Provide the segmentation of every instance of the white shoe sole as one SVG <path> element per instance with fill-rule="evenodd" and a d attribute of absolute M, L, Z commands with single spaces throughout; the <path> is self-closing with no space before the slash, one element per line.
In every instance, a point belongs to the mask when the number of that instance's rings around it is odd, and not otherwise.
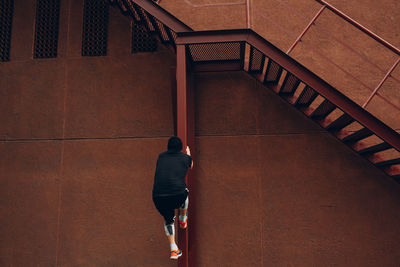
<path fill-rule="evenodd" d="M 169 258 L 171 259 L 177 259 L 181 256 L 183 255 L 178 255 L 180 256 L 175 256 Z"/>
<path fill-rule="evenodd" d="M 183 255 L 181 254 L 177 256 L 171 256 L 170 259 L 177 259 L 181 256 Z"/>

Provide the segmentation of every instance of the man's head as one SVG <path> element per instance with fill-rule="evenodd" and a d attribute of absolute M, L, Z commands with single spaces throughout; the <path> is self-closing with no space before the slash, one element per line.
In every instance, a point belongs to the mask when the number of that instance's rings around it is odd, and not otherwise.
<path fill-rule="evenodd" d="M 173 136 L 169 138 L 168 145 L 168 151 L 172 151 L 177 152 L 182 150 L 182 142 L 180 138 L 175 136 Z"/>

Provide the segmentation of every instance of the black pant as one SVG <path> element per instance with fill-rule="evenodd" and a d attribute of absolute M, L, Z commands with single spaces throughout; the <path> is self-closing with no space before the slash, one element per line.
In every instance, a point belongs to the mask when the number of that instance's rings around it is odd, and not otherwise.
<path fill-rule="evenodd" d="M 167 225 L 172 224 L 174 221 L 175 213 L 175 209 L 181 208 L 184 204 L 188 195 L 188 191 L 185 191 L 185 193 L 177 195 L 157 197 L 153 196 L 153 201 L 156 207 L 160 214 L 164 217 L 165 223 Z"/>

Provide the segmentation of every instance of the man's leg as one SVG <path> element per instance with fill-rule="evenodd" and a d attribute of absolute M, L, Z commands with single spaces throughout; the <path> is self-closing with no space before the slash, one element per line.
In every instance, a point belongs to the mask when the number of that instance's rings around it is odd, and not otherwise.
<path fill-rule="evenodd" d="M 167 235 L 168 240 L 171 247 L 171 250 L 175 250 L 177 249 L 175 241 L 175 232 L 174 221 L 172 220 L 173 221 L 169 220 L 171 221 L 165 221 L 164 227 L 166 235 Z"/>
<path fill-rule="evenodd" d="M 182 254 L 181 250 L 180 250 L 176 244 L 175 239 L 175 233 L 174 220 L 174 216 L 172 216 L 172 219 L 168 219 L 166 220 L 164 225 L 165 231 L 166 234 L 170 245 L 171 256 L 169 257 L 172 259 L 178 259 Z"/>
<path fill-rule="evenodd" d="M 187 227 L 187 214 L 189 201 L 188 196 L 187 196 L 185 201 L 179 209 L 180 213 L 179 219 L 180 227 L 184 229 Z"/>
<path fill-rule="evenodd" d="M 171 258 L 173 259 L 177 259 L 181 254 L 181 253 L 177 246 L 175 242 L 175 226 L 174 228 L 175 211 L 173 205 L 174 201 L 169 198 L 165 197 L 162 197 L 158 198 L 156 196 L 153 200 L 157 209 L 164 218 L 164 229 L 170 245 L 171 254 Z"/>

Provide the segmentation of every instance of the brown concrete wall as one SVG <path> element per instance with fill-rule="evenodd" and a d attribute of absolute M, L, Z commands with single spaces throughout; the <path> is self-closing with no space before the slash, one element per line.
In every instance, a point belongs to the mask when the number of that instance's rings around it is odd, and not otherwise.
<path fill-rule="evenodd" d="M 382 46 L 326 9 L 291 53 L 294 58 L 361 105 L 365 103 L 369 96 L 395 62 L 398 56 Z M 313 0 L 249 0 L 250 15 L 249 20 L 251 28 L 284 51 L 288 50 L 316 14 L 321 7 L 319 3 Z M 246 28 L 246 1 L 170 0 L 162 0 L 160 4 L 186 23 L 196 30 L 240 28 Z M 370 0 L 362 1 L 353 1 L 337 0 L 328 2 L 394 45 L 400 48 L 400 2 L 396 0 L 374 1 Z M 393 128 L 400 131 L 400 107 L 397 100 L 400 99 L 400 75 L 399 68 L 391 75 L 397 80 L 390 78 L 378 93 L 389 100 L 399 108 L 396 108 L 386 103 L 381 97 L 375 96 L 366 109 Z"/>
<path fill-rule="evenodd" d="M 81 57 L 82 22 L 83 0 L 62 1 L 60 23 L 59 56 L 52 59 L 32 59 L 35 0 L 15 2 L 14 30 L 12 35 L 11 62 L 0 63 L 0 262 L 0 266 L 177 266 L 169 260 L 169 249 L 162 225 L 162 219 L 153 207 L 151 193 L 156 156 L 166 148 L 167 137 L 173 134 L 170 67 L 175 65 L 175 56 L 162 46 L 156 53 L 130 54 L 130 21 L 116 8 L 111 8 L 108 41 L 108 55 L 104 57 Z"/>
<path fill-rule="evenodd" d="M 197 252 L 197 266 L 397 266 L 400 255 L 400 248 L 397 241 L 400 234 L 397 224 L 399 218 L 400 188 L 398 184 L 312 122 L 290 105 L 245 74 L 233 73 L 197 75 L 196 94 L 197 125 L 196 152 L 197 160 L 194 185 L 196 196 L 196 227 L 194 248 Z"/>
<path fill-rule="evenodd" d="M 21 5 L 16 3 L 11 61 L 0 65 L 0 253 L 0 266 L 176 266 L 168 258 L 168 248 L 162 225 L 162 220 L 153 207 L 150 196 L 156 155 L 165 148 L 167 137 L 173 134 L 173 126 L 170 87 L 170 66 L 174 65 L 174 55 L 161 47 L 157 53 L 130 55 L 129 21 L 115 9 L 110 10 L 108 57 L 81 58 L 82 0 L 62 1 L 60 28 L 59 56 L 55 59 L 32 60 L 34 1 L 30 0 Z M 197 213 L 195 238 L 191 244 L 198 266 L 259 266 L 294 265 L 299 266 L 322 265 L 365 266 L 394 266 L 399 255 L 397 222 L 399 218 L 399 186 L 291 107 L 243 73 L 197 74 L 196 81 L 196 174 L 195 186 Z"/>

